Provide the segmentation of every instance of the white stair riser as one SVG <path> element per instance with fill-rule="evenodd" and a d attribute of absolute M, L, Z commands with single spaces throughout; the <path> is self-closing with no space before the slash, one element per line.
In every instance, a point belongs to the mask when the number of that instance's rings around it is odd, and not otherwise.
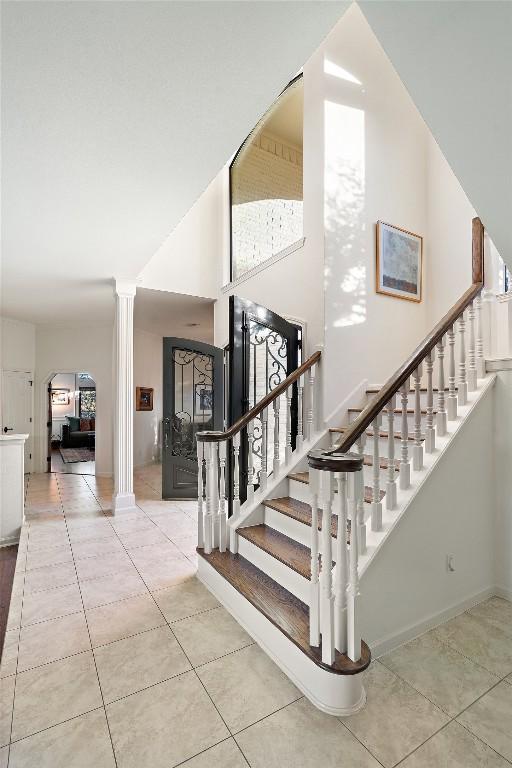
<path fill-rule="evenodd" d="M 265 524 L 303 545 L 309 547 L 311 546 L 311 527 L 285 515 L 274 509 L 269 507 L 265 507 Z M 332 541 L 333 562 L 335 560 L 336 544 L 336 540 L 333 536 Z M 319 541 L 320 553 L 322 550 L 321 535 Z"/>
<path fill-rule="evenodd" d="M 428 393 L 422 390 L 420 400 L 422 409 L 426 409 L 428 402 Z M 414 391 L 409 393 L 408 402 L 409 408 L 414 408 L 415 395 Z M 433 400 L 434 408 L 437 408 L 438 400 L 438 393 L 433 391 Z M 401 400 L 397 396 L 397 408 L 401 408 Z M 449 393 L 447 390 L 445 393 L 445 404 Z M 367 403 L 369 403 L 373 396 L 371 394 L 368 398 Z M 395 419 L 400 415 L 395 413 Z M 383 418 L 385 418 L 385 414 L 383 414 Z"/>
<path fill-rule="evenodd" d="M 385 438 L 379 438 L 379 456 L 382 458 L 388 458 L 388 437 Z M 365 454 L 369 455 L 373 455 L 373 437 L 367 435 L 364 451 Z M 401 440 L 395 437 L 394 442 L 394 458 L 399 460 L 401 453 Z M 408 440 L 409 452 L 412 449 L 413 441 Z M 340 435 L 336 433 L 332 433 L 335 442 Z M 409 436 L 411 436 L 411 432 L 410 430 Z"/>
<path fill-rule="evenodd" d="M 302 601 L 309 605 L 310 593 L 310 584 L 309 580 L 305 578 L 254 544 L 243 537 L 239 536 L 238 550 L 239 554 L 254 564 L 257 568 L 265 573 Z"/>
<path fill-rule="evenodd" d="M 415 422 L 415 413 L 409 413 L 407 417 L 408 422 L 409 432 L 412 432 Z M 401 415 L 396 414 L 394 422 L 394 429 L 395 433 L 400 431 L 402 419 Z M 388 421 L 387 416 L 384 415 L 382 419 L 381 426 L 381 430 L 387 431 L 389 422 Z M 426 421 L 426 413 L 422 413 L 421 419 L 422 429 L 422 433 L 425 427 Z M 355 421 L 357 414 L 351 414 L 350 422 Z M 436 416 L 434 412 L 434 424 Z"/>
<path fill-rule="evenodd" d="M 289 492 L 288 494 L 291 498 L 310 504 L 310 488 L 308 483 L 303 483 L 293 479 L 289 479 Z M 372 467 L 364 467 L 364 481 L 366 486 L 372 487 L 373 483 L 373 478 Z M 387 475 L 385 470 L 380 470 L 380 489 L 385 490 L 387 479 Z M 398 480 L 398 471 L 395 474 L 395 479 Z"/>

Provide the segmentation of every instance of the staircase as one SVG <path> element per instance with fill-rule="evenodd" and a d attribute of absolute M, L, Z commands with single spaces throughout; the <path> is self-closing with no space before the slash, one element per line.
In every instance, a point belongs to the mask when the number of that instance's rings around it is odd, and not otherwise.
<path fill-rule="evenodd" d="M 383 387 L 367 387 L 364 401 L 348 408 L 344 425 L 323 430 L 316 409 L 320 353 L 316 353 L 237 423 L 223 433 L 201 433 L 198 437 L 199 474 L 198 520 L 199 577 L 312 702 L 325 712 L 337 715 L 351 714 L 365 705 L 365 694 L 361 674 L 370 663 L 371 653 L 360 633 L 360 603 L 364 598 L 360 580 L 452 440 L 493 379 L 485 376 L 480 302 L 483 268 L 483 229 L 478 219 L 473 222 L 473 285 L 419 347 Z M 250 450 L 246 501 L 240 506 L 238 459 L 242 439 L 252 448 L 255 417 L 260 417 L 265 435 L 271 407 L 275 421 L 273 455 L 268 457 L 266 441 L 262 441 L 261 471 L 255 476 Z M 290 405 L 294 388 L 301 406 L 294 450 L 292 450 Z M 280 445 L 279 398 L 285 396 L 287 403 L 286 445 Z M 226 489 L 226 465 L 232 461 L 232 487 Z M 227 519 L 227 499 L 232 500 L 233 515 Z M 448 348 L 447 373 L 444 361 Z M 469 325 L 466 345 L 466 317 Z"/>

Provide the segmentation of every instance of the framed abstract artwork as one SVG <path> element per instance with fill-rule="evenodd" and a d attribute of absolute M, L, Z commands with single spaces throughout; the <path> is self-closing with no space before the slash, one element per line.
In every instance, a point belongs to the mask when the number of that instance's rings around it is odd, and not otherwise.
<path fill-rule="evenodd" d="M 145 387 L 136 387 L 136 411 L 153 411 L 153 388 Z"/>
<path fill-rule="evenodd" d="M 376 250 L 376 292 L 411 301 L 420 302 L 422 297 L 422 279 L 423 237 L 401 228 L 379 221 L 377 225 Z"/>

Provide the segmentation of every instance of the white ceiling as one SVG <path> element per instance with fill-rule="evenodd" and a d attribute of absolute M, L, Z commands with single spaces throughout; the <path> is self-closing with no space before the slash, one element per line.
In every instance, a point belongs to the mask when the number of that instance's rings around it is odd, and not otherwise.
<path fill-rule="evenodd" d="M 138 288 L 134 305 L 134 328 L 165 337 L 172 336 L 213 343 L 214 325 L 214 302 L 207 299 L 150 289 Z"/>
<path fill-rule="evenodd" d="M 473 206 L 482 219 L 502 257 L 512 266 L 512 228 L 510 224 L 512 199 L 512 2 L 433 0 L 375 2 L 363 0 L 359 5 L 435 138 Z"/>
<path fill-rule="evenodd" d="M 283 88 L 316 48 L 349 4 L 345 2 L 96 2 L 2 2 L 2 176 L 3 263 L 2 314 L 35 322 L 71 320 L 102 323 L 113 314 L 111 276 L 132 277 L 137 275 Z"/>
<path fill-rule="evenodd" d="M 36 322 L 104 323 L 113 313 L 111 278 L 136 276 L 242 141 L 283 87 L 301 67 L 349 4 L 345 2 L 86 2 L 16 2 L 2 2 L 2 314 Z M 511 68 L 512 2 L 395 1 L 363 2 L 359 4 L 504 258 L 512 264 L 512 230 L 508 224 L 512 207 L 512 77 Z"/>

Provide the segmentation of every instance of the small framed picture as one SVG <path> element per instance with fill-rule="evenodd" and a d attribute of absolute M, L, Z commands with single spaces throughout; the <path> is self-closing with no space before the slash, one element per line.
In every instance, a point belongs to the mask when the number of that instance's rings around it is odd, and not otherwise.
<path fill-rule="evenodd" d="M 420 303 L 422 296 L 422 277 L 423 237 L 401 228 L 379 221 L 377 225 L 376 252 L 376 291 L 379 293 Z"/>
<path fill-rule="evenodd" d="M 68 405 L 70 401 L 70 390 L 63 388 L 61 389 L 52 389 L 51 394 L 51 401 L 52 405 Z"/>
<path fill-rule="evenodd" d="M 196 384 L 196 404 L 195 408 L 196 412 L 209 417 L 213 410 L 213 390 L 211 386 L 203 384 Z"/>
<path fill-rule="evenodd" d="M 153 411 L 153 388 L 145 387 L 136 387 L 136 411 Z"/>

